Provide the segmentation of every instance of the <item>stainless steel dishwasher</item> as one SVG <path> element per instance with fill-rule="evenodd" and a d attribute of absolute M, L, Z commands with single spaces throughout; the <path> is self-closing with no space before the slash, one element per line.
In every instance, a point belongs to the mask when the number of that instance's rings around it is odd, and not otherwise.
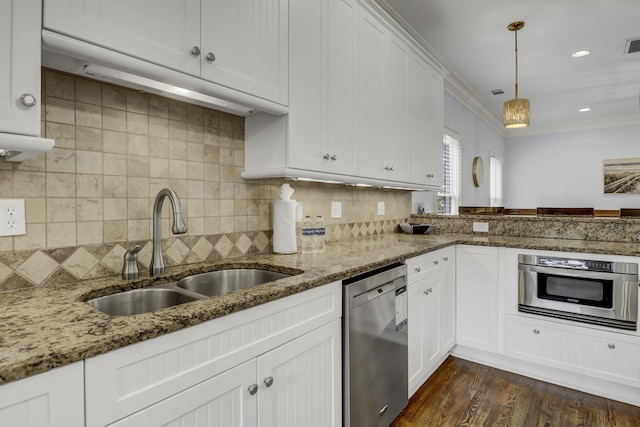
<path fill-rule="evenodd" d="M 343 281 L 343 405 L 344 427 L 365 427 L 388 426 L 408 403 L 407 303 L 406 280 L 406 266 L 398 262 Z"/>

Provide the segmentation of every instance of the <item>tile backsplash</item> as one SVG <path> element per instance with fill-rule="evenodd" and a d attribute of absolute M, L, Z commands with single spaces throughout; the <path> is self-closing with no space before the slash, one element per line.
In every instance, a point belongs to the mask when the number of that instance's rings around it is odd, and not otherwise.
<path fill-rule="evenodd" d="M 142 267 L 147 267 L 151 256 L 152 212 L 155 195 L 164 187 L 171 187 L 180 197 L 189 232 L 179 237 L 171 235 L 168 200 L 163 205 L 163 247 L 167 264 L 199 262 L 271 250 L 271 203 L 279 196 L 282 179 L 244 180 L 240 176 L 244 163 L 244 118 L 150 94 L 47 69 L 42 69 L 42 134 L 57 141 L 53 150 L 22 163 L 0 162 L 0 198 L 25 199 L 27 232 L 24 236 L 0 237 L 0 291 L 120 274 L 123 252 L 137 243 L 144 247 L 139 257 Z M 337 240 L 394 231 L 398 222 L 410 213 L 411 196 L 409 192 L 359 188 L 317 183 L 289 182 L 296 191 L 293 198 L 303 203 L 305 214 L 324 215 L 327 225 L 327 240 Z M 330 219 L 330 201 L 342 201 L 342 219 Z M 377 201 L 386 202 L 385 216 L 377 216 Z"/>

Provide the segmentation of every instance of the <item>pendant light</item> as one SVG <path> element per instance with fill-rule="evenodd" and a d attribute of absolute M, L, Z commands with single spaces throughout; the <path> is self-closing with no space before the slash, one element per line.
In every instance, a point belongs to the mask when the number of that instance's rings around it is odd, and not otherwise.
<path fill-rule="evenodd" d="M 510 129 L 526 127 L 530 122 L 530 103 L 528 99 L 518 98 L 518 58 L 517 35 L 517 31 L 522 29 L 526 23 L 518 21 L 508 25 L 508 30 L 514 32 L 515 36 L 515 98 L 507 101 L 504 103 L 503 112 L 503 122 L 505 127 Z"/>

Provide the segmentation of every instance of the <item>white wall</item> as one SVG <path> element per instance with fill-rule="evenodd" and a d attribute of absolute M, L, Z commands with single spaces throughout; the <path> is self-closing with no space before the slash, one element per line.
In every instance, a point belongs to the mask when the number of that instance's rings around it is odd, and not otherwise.
<path fill-rule="evenodd" d="M 462 169 L 461 198 L 460 206 L 489 206 L 489 153 L 493 152 L 506 160 L 505 145 L 505 138 L 497 131 L 451 95 L 445 91 L 444 98 L 444 126 L 459 134 L 462 140 L 462 154 L 461 165 Z M 485 168 L 485 176 L 482 185 L 477 188 L 473 185 L 472 172 L 472 164 L 475 156 L 482 157 Z M 412 212 L 416 212 L 417 202 L 429 201 L 435 212 L 436 206 L 434 192 L 414 192 L 412 199 Z"/>
<path fill-rule="evenodd" d="M 461 165 L 462 169 L 461 200 L 460 206 L 489 206 L 489 153 L 492 152 L 505 159 L 506 155 L 505 139 L 501 134 L 452 96 L 445 92 L 444 103 L 444 125 L 462 136 L 462 154 Z M 472 172 L 473 158 L 479 155 L 483 160 L 485 172 L 484 180 L 480 187 L 476 188 L 473 183 Z"/>
<path fill-rule="evenodd" d="M 640 195 L 622 195 L 604 194 L 603 185 L 603 160 L 610 159 L 640 157 L 640 125 L 629 126 L 520 137 L 506 138 L 506 157 L 504 167 L 504 185 L 505 205 L 510 208 L 563 207 L 591 207 L 599 209 L 640 208 Z"/>

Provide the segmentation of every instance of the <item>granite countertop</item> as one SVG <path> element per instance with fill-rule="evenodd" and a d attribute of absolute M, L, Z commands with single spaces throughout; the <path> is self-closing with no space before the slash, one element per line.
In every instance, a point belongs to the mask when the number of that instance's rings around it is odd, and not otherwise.
<path fill-rule="evenodd" d="M 51 287 L 0 293 L 0 384 L 19 379 L 94 356 L 137 342 L 152 338 L 250 307 L 349 277 L 377 267 L 456 244 L 465 244 L 588 253 L 640 256 L 640 245 L 634 243 L 598 242 L 579 240 L 547 239 L 457 234 L 410 235 L 393 233 L 378 236 L 328 243 L 324 254 L 307 255 L 299 254 L 288 255 L 260 254 L 230 259 L 214 264 L 191 264 L 167 269 L 167 274 L 160 278 L 149 278 L 126 282 L 118 278 L 107 278 Z M 224 268 L 266 266 L 277 271 L 292 272 L 303 270 L 301 274 L 222 296 L 200 300 L 149 313 L 132 316 L 111 317 L 96 310 L 83 302 L 93 297 L 175 280 L 188 275 Z"/>

